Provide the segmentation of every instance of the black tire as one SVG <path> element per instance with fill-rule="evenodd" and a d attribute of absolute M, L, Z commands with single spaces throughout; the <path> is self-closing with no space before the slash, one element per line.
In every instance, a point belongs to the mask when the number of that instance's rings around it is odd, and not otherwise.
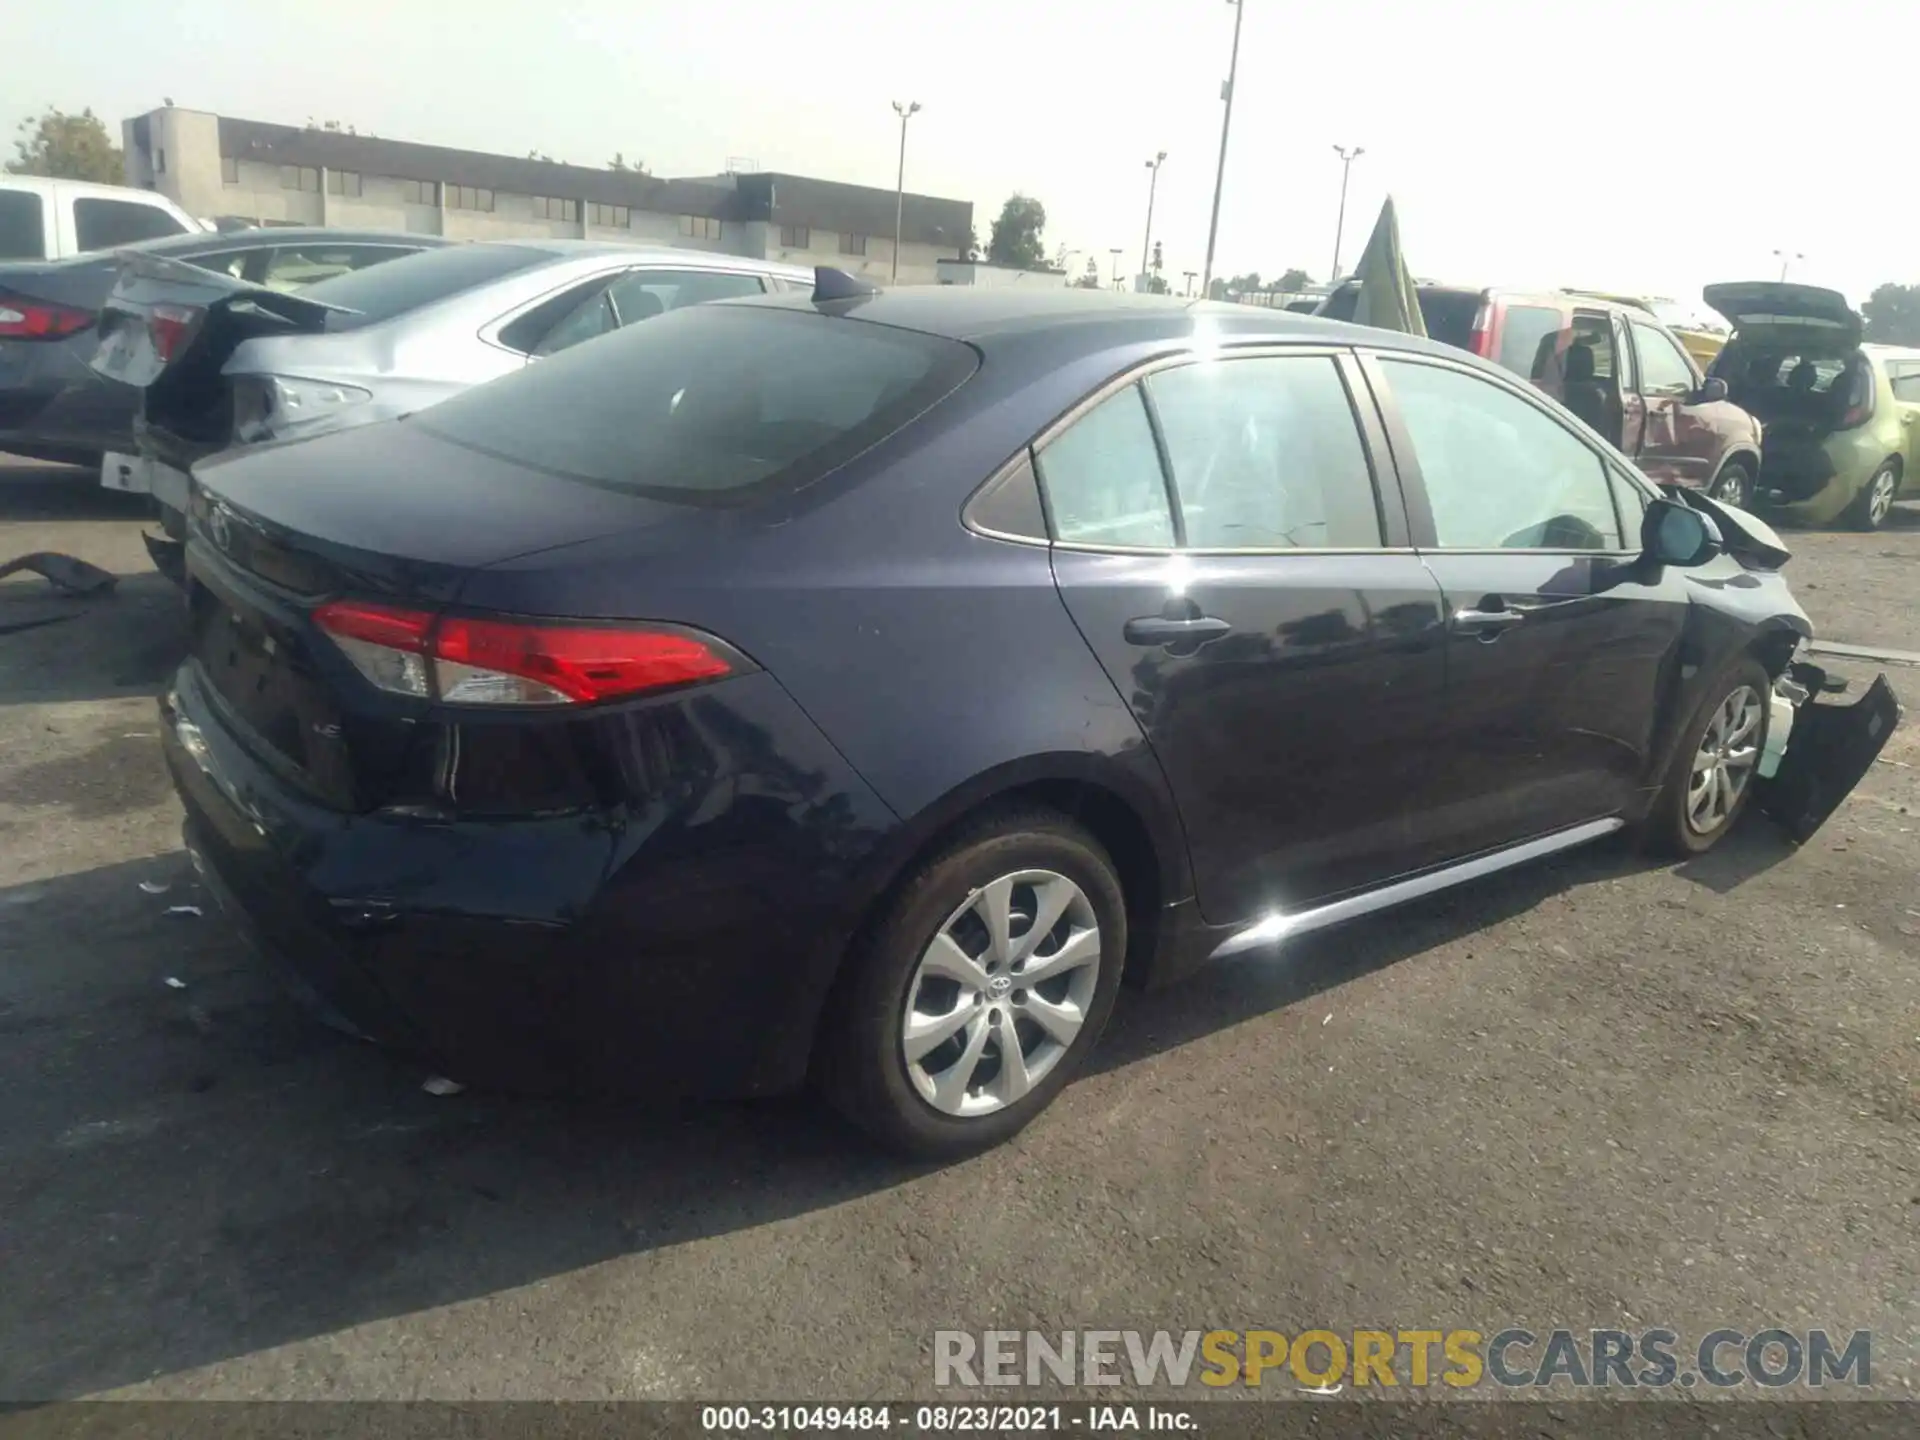
<path fill-rule="evenodd" d="M 1034 1119 L 1069 1082 L 1097 1041 L 1110 1015 L 1123 967 L 1127 941 L 1125 900 L 1113 864 L 1093 836 L 1054 811 L 1025 808 L 988 814 L 965 827 L 900 885 L 859 946 L 822 1022 L 819 1079 L 829 1101 L 842 1115 L 887 1148 L 916 1158 L 947 1159 L 969 1154 L 1004 1142 Z M 1049 870 L 1074 882 L 1089 903 L 1099 931 L 1099 969 L 1081 1028 L 1053 1065 L 1023 1098 L 977 1118 L 952 1115 L 935 1108 L 913 1085 L 902 1043 L 902 1026 L 920 959 L 958 909 L 995 880 L 1023 870 Z"/>
<path fill-rule="evenodd" d="M 1892 498 L 1898 494 L 1900 477 L 1897 463 L 1890 458 L 1876 469 L 1845 513 L 1846 522 L 1854 529 L 1867 532 L 1877 531 L 1886 519 L 1886 510 L 1875 513 L 1875 496 L 1878 489 L 1890 487 L 1886 504 L 1890 506 Z"/>
<path fill-rule="evenodd" d="M 1706 852 L 1729 833 L 1750 801 L 1757 778 L 1757 757 L 1764 749 L 1768 727 L 1772 681 L 1762 666 L 1750 657 L 1743 657 L 1725 670 L 1704 693 L 1703 701 L 1683 733 L 1662 789 L 1642 830 L 1647 848 L 1659 854 L 1685 858 Z M 1754 734 L 1756 763 L 1724 819 L 1706 829 L 1697 828 L 1689 819 L 1689 793 L 1694 763 L 1707 731 L 1722 706 L 1743 686 L 1751 689 L 1760 706 L 1758 727 Z"/>
<path fill-rule="evenodd" d="M 1743 460 L 1731 460 L 1724 465 L 1714 480 L 1708 492 L 1711 498 L 1742 509 L 1751 509 L 1754 496 L 1754 481 L 1750 468 Z"/>

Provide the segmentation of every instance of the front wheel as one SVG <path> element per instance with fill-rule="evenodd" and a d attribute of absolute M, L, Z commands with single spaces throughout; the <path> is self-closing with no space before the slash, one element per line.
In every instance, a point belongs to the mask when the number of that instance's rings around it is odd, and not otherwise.
<path fill-rule="evenodd" d="M 1728 505 L 1744 509 L 1750 509 L 1753 496 L 1753 478 L 1745 464 L 1739 461 L 1729 461 L 1714 479 L 1708 493 L 1711 498 Z"/>
<path fill-rule="evenodd" d="M 1863 488 L 1848 512 L 1848 517 L 1854 528 L 1865 531 L 1874 531 L 1880 529 L 1890 514 L 1898 488 L 1899 479 L 1894 462 L 1890 460 L 1882 464 Z"/>
<path fill-rule="evenodd" d="M 1094 839 L 1064 818 L 1043 810 L 989 817 L 971 827 L 913 873 L 878 920 L 822 1021 L 822 1080 L 834 1108 L 888 1147 L 921 1158 L 948 1158 L 998 1144 L 1026 1126 L 1064 1087 L 1097 1041 L 1114 1003 L 1127 944 L 1125 904 L 1112 863 Z"/>
<path fill-rule="evenodd" d="M 1729 832 L 1750 798 L 1767 734 L 1771 680 L 1756 660 L 1742 659 L 1707 690 L 1704 701 L 1685 731 L 1664 787 L 1648 820 L 1647 837 L 1654 849 L 1687 857 L 1705 852 Z"/>

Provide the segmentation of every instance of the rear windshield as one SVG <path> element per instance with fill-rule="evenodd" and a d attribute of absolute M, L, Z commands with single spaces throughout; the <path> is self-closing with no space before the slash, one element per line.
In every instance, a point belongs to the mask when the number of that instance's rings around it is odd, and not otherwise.
<path fill-rule="evenodd" d="M 328 328 L 347 329 L 383 321 L 544 262 L 549 252 L 505 244 L 468 244 L 432 249 L 323 280 L 301 290 L 302 296 L 358 312 L 355 317 L 335 317 Z"/>
<path fill-rule="evenodd" d="M 410 421 L 443 438 L 565 478 L 685 503 L 729 505 L 815 480 L 897 429 L 970 376 L 978 363 L 970 347 L 949 339 L 848 319 L 745 302 L 685 307 L 531 364 L 528 368 L 450 399 Z"/>
<path fill-rule="evenodd" d="M 1463 349 L 1470 348 L 1472 326 L 1481 302 L 1481 292 L 1421 287 L 1416 292 L 1427 334 L 1431 338 Z M 1332 294 L 1317 313 L 1327 318 L 1351 321 L 1356 313 L 1359 297 L 1359 286 L 1344 286 Z"/>

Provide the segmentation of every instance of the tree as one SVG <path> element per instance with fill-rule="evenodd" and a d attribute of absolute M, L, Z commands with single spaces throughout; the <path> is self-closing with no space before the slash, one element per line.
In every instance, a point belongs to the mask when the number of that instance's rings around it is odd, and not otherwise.
<path fill-rule="evenodd" d="M 607 168 L 614 171 L 638 173 L 642 174 L 647 173 L 643 162 L 637 161 L 630 163 L 625 160 L 622 152 L 616 152 L 614 156 L 607 164 Z"/>
<path fill-rule="evenodd" d="M 1148 293 L 1164 295 L 1170 293 L 1170 286 L 1162 275 L 1163 259 L 1161 242 L 1156 241 L 1153 246 L 1145 288 Z"/>
<path fill-rule="evenodd" d="M 1281 293 L 1297 294 L 1313 282 L 1309 273 L 1302 269 L 1295 267 L 1287 270 L 1275 284 L 1276 290 Z"/>
<path fill-rule="evenodd" d="M 50 106 L 39 118 L 21 121 L 15 143 L 16 159 L 5 165 L 9 173 L 122 185 L 126 179 L 121 149 L 113 144 L 102 121 L 89 108 L 74 116 Z"/>
<path fill-rule="evenodd" d="M 1215 301 L 1226 301 L 1229 297 L 1229 288 L 1228 283 L 1224 278 L 1216 277 L 1210 281 L 1207 291 L 1207 299 Z"/>
<path fill-rule="evenodd" d="M 549 155 L 535 149 L 529 151 L 527 158 L 531 160 L 539 161 L 545 163 L 558 163 Z"/>
<path fill-rule="evenodd" d="M 1920 346 L 1920 285 L 1903 285 L 1888 283 L 1875 288 L 1862 309 L 1866 321 L 1865 338 L 1871 342 L 1905 346 Z"/>
<path fill-rule="evenodd" d="M 978 239 L 976 227 L 970 223 L 964 247 L 959 258 L 970 261 L 976 261 L 982 258 L 983 248 Z"/>
<path fill-rule="evenodd" d="M 1249 273 L 1231 278 L 1227 283 L 1228 292 L 1235 295 L 1259 292 L 1262 288 L 1262 282 L 1258 271 Z"/>
<path fill-rule="evenodd" d="M 1039 200 L 1015 192 L 1005 203 L 1000 214 L 991 227 L 987 258 L 993 264 L 1026 270 L 1045 269 L 1047 259 L 1041 235 L 1047 222 L 1045 208 Z"/>
<path fill-rule="evenodd" d="M 1096 290 L 1102 288 L 1102 284 L 1097 261 L 1090 255 L 1086 262 L 1084 273 L 1074 283 L 1075 287 Z"/>

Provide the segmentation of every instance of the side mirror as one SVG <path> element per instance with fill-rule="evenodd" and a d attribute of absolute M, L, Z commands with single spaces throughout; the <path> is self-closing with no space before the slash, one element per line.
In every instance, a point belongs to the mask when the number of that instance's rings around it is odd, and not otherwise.
<path fill-rule="evenodd" d="M 1718 529 L 1708 517 L 1674 500 L 1655 499 L 1649 503 L 1644 517 L 1641 536 L 1644 557 L 1657 565 L 1690 568 L 1707 563 L 1724 552 L 1724 543 Z"/>
<path fill-rule="evenodd" d="M 1727 382 L 1718 376 L 1712 376 L 1705 379 L 1693 397 L 1692 403 L 1699 404 L 1713 403 L 1728 400 L 1729 388 Z"/>

